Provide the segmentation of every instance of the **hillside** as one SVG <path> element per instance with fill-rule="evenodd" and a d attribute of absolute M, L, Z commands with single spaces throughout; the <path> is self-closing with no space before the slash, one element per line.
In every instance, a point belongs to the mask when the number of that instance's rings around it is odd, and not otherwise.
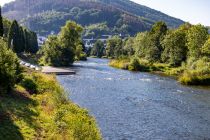
<path fill-rule="evenodd" d="M 141 31 L 145 31 L 151 28 L 151 26 L 154 22 L 162 20 L 166 22 L 169 27 L 173 28 L 178 26 L 184 22 L 180 20 L 144 6 L 135 3 L 128 0 L 44 0 L 16 0 L 15 2 L 11 2 L 3 7 L 3 14 L 7 17 L 11 19 L 16 19 L 23 24 L 29 26 L 33 30 L 40 34 L 46 35 L 53 31 L 57 33 L 60 29 L 60 27 L 64 25 L 66 21 L 70 19 L 75 21 L 85 27 L 84 36 L 89 37 L 95 37 L 99 36 L 103 34 L 114 34 L 133 35 Z"/>

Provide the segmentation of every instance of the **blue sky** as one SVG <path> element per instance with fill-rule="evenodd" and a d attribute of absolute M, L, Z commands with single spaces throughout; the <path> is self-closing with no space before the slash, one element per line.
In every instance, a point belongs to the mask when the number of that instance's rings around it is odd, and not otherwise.
<path fill-rule="evenodd" d="M 201 24 L 210 26 L 210 0 L 131 0 L 133 1 L 140 4 L 145 5 L 151 8 L 155 9 L 172 16 L 175 17 L 179 18 L 185 21 L 187 21 L 193 24 L 196 24 L 201 23 Z"/>
<path fill-rule="evenodd" d="M 152 8 L 160 11 L 167 14 L 181 19 L 189 22 L 195 24 L 201 23 L 201 24 L 210 26 L 210 0 L 131 0 L 133 1 L 140 4 L 145 5 Z M 14 1 L 12 0 L 0 0 L 0 5 L 2 5 L 11 1 Z"/>

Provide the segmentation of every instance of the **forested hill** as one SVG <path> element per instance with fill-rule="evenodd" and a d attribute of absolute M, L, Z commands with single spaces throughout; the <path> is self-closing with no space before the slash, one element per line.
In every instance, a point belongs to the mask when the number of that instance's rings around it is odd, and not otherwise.
<path fill-rule="evenodd" d="M 85 29 L 84 36 L 89 37 L 95 37 L 100 36 L 104 34 L 114 34 L 133 35 L 140 31 L 144 31 L 150 29 L 152 24 L 157 21 L 161 20 L 166 22 L 169 27 L 173 28 L 178 26 L 183 23 L 183 21 L 169 16 L 160 12 L 141 5 L 135 3 L 128 0 L 17 0 L 8 4 L 3 7 L 3 14 L 7 17 L 11 19 L 16 19 L 38 33 L 44 35 L 48 34 L 52 31 L 57 33 L 67 20 L 73 20 L 86 27 Z"/>

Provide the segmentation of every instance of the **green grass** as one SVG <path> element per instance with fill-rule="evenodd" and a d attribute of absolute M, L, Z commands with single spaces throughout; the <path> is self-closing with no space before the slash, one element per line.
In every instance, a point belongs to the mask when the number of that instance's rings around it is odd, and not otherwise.
<path fill-rule="evenodd" d="M 91 58 L 97 58 L 97 56 L 88 56 Z"/>
<path fill-rule="evenodd" d="M 139 59 L 136 58 L 132 59 L 115 59 L 110 61 L 109 65 L 116 68 L 128 70 L 133 71 L 150 72 L 164 72 L 164 73 L 169 71 L 170 70 L 172 69 L 168 67 L 170 66 L 169 65 L 161 63 L 157 63 L 151 64 L 146 60 L 141 60 Z"/>
<path fill-rule="evenodd" d="M 185 85 L 210 85 L 210 74 L 205 74 L 199 73 L 199 72 L 195 70 L 190 70 L 192 71 L 185 71 L 179 78 L 179 82 Z"/>
<path fill-rule="evenodd" d="M 57 139 L 80 140 L 101 140 L 101 135 L 94 118 L 89 115 L 87 110 L 81 108 L 68 100 L 63 90 L 57 82 L 54 76 L 37 73 L 26 73 L 25 76 L 27 79 L 31 79 L 36 85 L 36 94 L 31 93 L 26 85 L 26 87 L 22 86 L 25 84 L 17 85 L 14 91 L 6 95 L 1 95 L 0 98 L 0 139 L 8 140 L 15 139 L 13 140 L 32 139 Z"/>
<path fill-rule="evenodd" d="M 115 68 L 128 70 L 129 65 L 130 61 L 129 59 L 123 59 L 119 60 L 115 59 L 116 60 L 112 60 L 109 62 L 109 66 L 115 67 Z"/>

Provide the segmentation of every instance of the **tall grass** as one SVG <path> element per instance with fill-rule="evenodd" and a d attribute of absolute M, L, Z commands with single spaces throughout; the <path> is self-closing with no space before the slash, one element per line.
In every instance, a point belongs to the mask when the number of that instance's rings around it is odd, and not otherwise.
<path fill-rule="evenodd" d="M 21 85 L 17 85 L 16 92 L 14 92 L 15 96 L 0 97 L 1 104 L 0 108 L 0 112 L 7 112 L 11 119 L 10 120 L 11 124 L 15 124 L 7 127 L 5 122 L 5 126 L 0 126 L 0 137 L 4 138 L 3 134 L 8 134 L 6 139 L 14 139 L 14 135 L 8 135 L 14 131 L 17 136 L 15 136 L 16 139 L 55 139 L 78 140 L 98 140 L 102 139 L 101 135 L 96 123 L 95 119 L 89 115 L 87 110 L 81 108 L 70 101 L 68 99 L 63 89 L 56 80 L 55 76 L 38 73 L 33 73 L 29 74 L 25 74 L 25 79 Z M 35 90 L 29 89 L 34 86 L 26 86 L 28 81 L 30 84 L 35 85 Z"/>
<path fill-rule="evenodd" d="M 111 60 L 109 64 L 111 66 L 117 68 L 124 69 L 132 71 L 151 72 L 158 72 L 171 76 L 175 76 L 178 80 L 181 83 L 187 85 L 210 85 L 210 63 L 208 59 L 204 58 L 199 60 L 189 59 L 188 62 L 182 64 L 182 66 L 178 67 L 173 67 L 168 64 L 160 63 L 155 63 L 151 64 L 147 62 L 149 61 L 138 59 L 134 57 L 135 58 L 125 59 L 119 59 Z"/>

